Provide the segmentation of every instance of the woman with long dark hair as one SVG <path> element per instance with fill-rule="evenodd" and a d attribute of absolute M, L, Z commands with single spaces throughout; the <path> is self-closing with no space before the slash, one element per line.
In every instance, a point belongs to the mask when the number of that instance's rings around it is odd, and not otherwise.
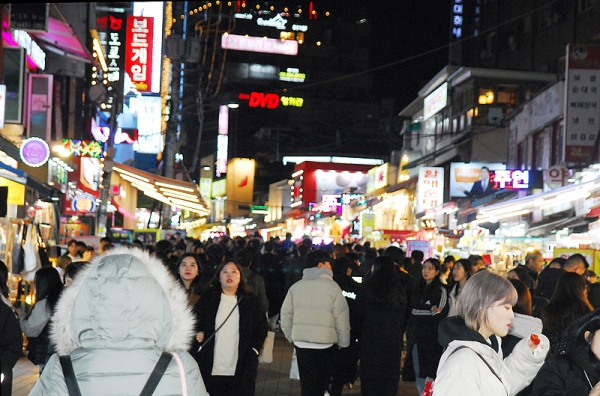
<path fill-rule="evenodd" d="M 456 315 L 456 309 L 458 297 L 467 280 L 470 278 L 472 270 L 472 264 L 470 260 L 464 259 L 460 259 L 454 264 L 448 284 L 449 310 L 448 316 L 452 316 Z"/>
<path fill-rule="evenodd" d="M 40 371 L 40 375 L 43 370 L 46 360 L 50 340 L 48 336 L 49 327 L 54 308 L 63 289 L 63 283 L 57 270 L 52 267 L 44 267 L 37 270 L 34 277 L 35 295 L 36 301 L 31 310 L 27 315 L 21 315 L 20 326 L 28 341 L 28 348 L 27 357 L 33 363 L 39 365 Z"/>
<path fill-rule="evenodd" d="M 249 288 L 240 266 L 232 261 L 219 264 L 207 291 L 203 294 L 195 307 L 198 324 L 197 340 L 201 346 L 195 355 L 208 391 L 211 396 L 254 396 L 258 364 L 258 356 L 267 335 L 268 327 L 266 317 L 259 301 Z"/>
<path fill-rule="evenodd" d="M 593 308 L 587 298 L 587 283 L 584 277 L 574 272 L 565 272 L 559 279 L 552 297 L 546 306 L 542 309 L 541 316 L 543 324 L 543 334 L 547 336 L 550 341 L 550 356 L 565 352 L 567 342 L 566 329 L 572 322 L 593 310 Z"/>
<path fill-rule="evenodd" d="M 188 304 L 191 308 L 197 303 L 200 298 L 201 292 L 201 278 L 202 280 L 200 262 L 197 256 L 193 253 L 184 253 L 179 259 L 176 265 L 177 269 L 177 278 L 180 284 L 185 290 L 188 297 Z"/>
<path fill-rule="evenodd" d="M 395 264 L 392 258 L 387 256 L 380 256 L 373 259 L 371 276 L 366 277 L 357 300 L 357 312 L 362 334 L 361 342 L 360 365 L 361 392 L 362 396 L 387 396 L 396 395 L 400 376 L 400 369 L 402 349 L 402 330 L 405 326 L 405 318 L 404 313 L 406 302 L 406 292 L 402 290 L 399 279 L 399 269 Z"/>
<path fill-rule="evenodd" d="M 443 351 L 438 342 L 438 326 L 440 321 L 447 316 L 449 309 L 447 290 L 440 280 L 441 262 L 435 258 L 429 258 L 423 263 L 422 276 L 417 286 L 410 297 L 411 313 L 409 320 L 407 332 L 407 354 L 405 359 L 404 370 L 412 375 L 413 369 L 418 393 L 423 393 L 427 376 L 435 379 L 438 363 Z"/>
<path fill-rule="evenodd" d="M 568 329 L 565 353 L 550 357 L 541 368 L 533 384 L 533 395 L 573 395 L 600 396 L 600 310 L 596 309 L 573 322 Z"/>

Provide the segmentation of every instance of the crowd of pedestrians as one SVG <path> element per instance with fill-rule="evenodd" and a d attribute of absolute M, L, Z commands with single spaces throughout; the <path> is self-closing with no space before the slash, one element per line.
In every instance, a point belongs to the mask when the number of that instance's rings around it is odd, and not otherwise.
<path fill-rule="evenodd" d="M 408 255 L 398 245 L 376 250 L 367 243 L 314 245 L 309 238 L 293 242 L 290 235 L 265 241 L 258 236 L 233 239 L 227 236 L 203 242 L 179 235 L 146 246 L 139 240 L 115 248 L 110 238 L 103 238 L 98 251 L 75 240 L 69 241 L 66 253 L 56 260 L 56 266 L 39 269 L 35 279 L 36 304 L 26 313 L 12 307 L 3 290 L 2 331 L 2 394 L 8 388 L 17 344 L 23 344 L 22 332 L 30 345 L 28 358 L 39 365 L 41 375 L 31 394 L 68 394 L 63 372 L 64 365 L 72 366 L 83 395 L 100 386 L 110 395 L 112 389 L 136 394 L 161 364 L 164 371 L 154 393 L 223 396 L 254 396 L 261 349 L 269 331 L 280 332 L 295 348 L 302 396 L 339 396 L 359 380 L 362 395 L 392 396 L 397 394 L 399 381 L 412 381 L 420 395 L 431 381 L 434 395 L 541 395 L 554 394 L 600 396 L 600 287 L 584 256 L 575 253 L 567 259 L 557 257 L 547 264 L 539 251 L 531 252 L 505 276 L 488 270 L 482 257 L 426 257 L 422 251 L 412 250 Z M 58 357 L 68 354 L 70 362 Z"/>

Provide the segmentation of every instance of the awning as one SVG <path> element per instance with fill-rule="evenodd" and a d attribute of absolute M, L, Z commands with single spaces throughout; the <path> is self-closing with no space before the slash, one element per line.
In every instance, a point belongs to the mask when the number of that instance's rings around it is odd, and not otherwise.
<path fill-rule="evenodd" d="M 113 170 L 123 179 L 130 182 L 132 185 L 147 196 L 169 205 L 197 213 L 201 216 L 208 216 L 210 212 L 199 191 L 199 186 L 193 183 L 161 176 L 154 174 L 123 164 L 115 163 Z"/>
<path fill-rule="evenodd" d="M 84 62 L 89 63 L 93 63 L 93 58 L 90 52 L 81 42 L 68 23 L 64 22 L 52 17 L 48 17 L 48 32 L 30 32 L 30 34 L 38 43 L 43 48 L 63 56 L 66 56 Z"/>
<path fill-rule="evenodd" d="M 282 214 L 282 218 L 298 218 L 308 213 L 308 211 L 305 207 L 299 206 L 294 208 L 293 208 Z"/>
<path fill-rule="evenodd" d="M 12 167 L 0 161 L 0 176 L 15 182 L 22 184 L 27 184 L 27 174 L 23 171 Z"/>
<path fill-rule="evenodd" d="M 47 197 L 51 197 L 56 196 L 61 190 L 56 189 L 36 179 L 27 173 L 19 169 L 14 168 L 0 161 L 0 176 L 31 188 L 39 193 L 40 196 Z"/>
<path fill-rule="evenodd" d="M 499 203 L 483 207 L 478 210 L 477 221 L 483 222 L 524 215 L 536 210 L 548 209 L 565 203 L 569 203 L 581 199 L 585 199 L 596 194 L 600 193 L 600 177 L 583 183 L 574 184 L 552 190 L 546 193 L 536 194 Z"/>

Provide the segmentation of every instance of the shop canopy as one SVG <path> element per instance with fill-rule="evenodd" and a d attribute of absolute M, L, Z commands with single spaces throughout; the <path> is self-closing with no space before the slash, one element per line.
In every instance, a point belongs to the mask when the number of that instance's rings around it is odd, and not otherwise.
<path fill-rule="evenodd" d="M 117 163 L 113 166 L 113 170 L 123 179 L 129 182 L 136 188 L 147 196 L 169 205 L 173 206 L 199 214 L 201 216 L 208 216 L 210 212 L 199 191 L 199 186 L 193 183 L 161 176 L 147 172 L 141 170 L 127 165 Z"/>
<path fill-rule="evenodd" d="M 475 221 L 479 223 L 524 215 L 536 210 L 542 210 L 551 208 L 583 199 L 600 196 L 600 176 L 592 180 L 555 189 L 545 193 L 536 194 L 496 204 L 483 207 L 478 209 L 477 217 Z"/>
<path fill-rule="evenodd" d="M 55 53 L 88 63 L 92 63 L 93 59 L 90 52 L 81 42 L 69 24 L 65 22 L 49 16 L 48 21 L 48 32 L 30 32 L 34 39 L 44 48 Z"/>

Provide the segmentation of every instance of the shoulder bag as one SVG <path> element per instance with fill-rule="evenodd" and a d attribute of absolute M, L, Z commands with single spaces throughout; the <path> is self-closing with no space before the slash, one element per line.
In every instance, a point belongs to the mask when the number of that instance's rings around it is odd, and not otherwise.
<path fill-rule="evenodd" d="M 226 322 L 239 304 L 240 300 L 241 302 L 242 297 L 241 297 L 236 300 L 236 303 L 223 322 L 219 326 L 211 335 L 211 336 L 204 340 L 202 344 L 201 344 L 198 349 L 199 353 L 203 347 L 215 336 L 217 332 Z"/>

